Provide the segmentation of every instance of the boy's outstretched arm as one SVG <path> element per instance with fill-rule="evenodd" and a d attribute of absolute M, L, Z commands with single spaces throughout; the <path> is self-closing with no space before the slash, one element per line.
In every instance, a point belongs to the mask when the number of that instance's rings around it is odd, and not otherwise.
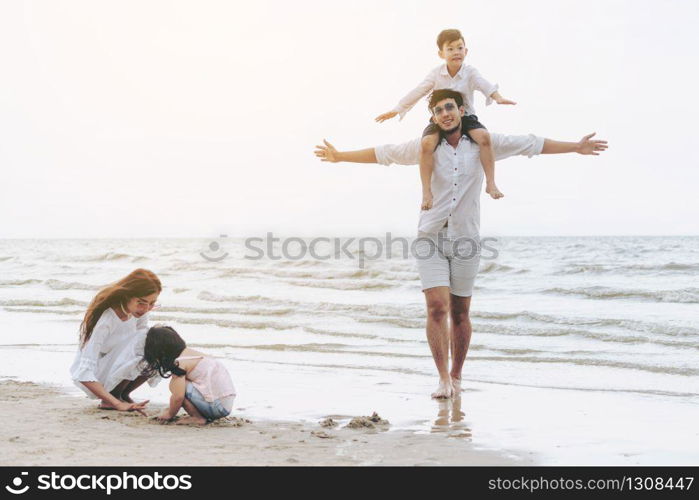
<path fill-rule="evenodd" d="M 402 120 L 406 113 L 423 97 L 430 93 L 435 88 L 437 71 L 439 68 L 436 70 L 431 71 L 421 83 L 400 100 L 398 104 L 391 110 L 381 114 L 375 118 L 375 121 L 380 123 L 399 115 L 401 120 Z"/>
<path fill-rule="evenodd" d="M 490 94 L 490 96 L 497 104 L 504 105 L 514 105 L 518 104 L 516 102 L 509 99 L 507 99 L 500 95 L 501 94 L 497 91 L 494 92 Z"/>
<path fill-rule="evenodd" d="M 604 151 L 608 148 L 607 141 L 603 140 L 592 140 L 596 133 L 592 133 L 585 136 L 578 142 L 569 142 L 557 141 L 549 139 L 545 139 L 543 148 L 541 152 L 543 154 L 558 154 L 575 152 L 584 155 L 599 155 L 599 152 Z"/>
<path fill-rule="evenodd" d="M 323 141 L 324 145 L 317 145 L 314 154 L 323 161 L 332 162 L 372 163 L 377 163 L 377 160 L 374 147 L 361 150 L 339 152 L 331 143 L 324 139 Z"/>

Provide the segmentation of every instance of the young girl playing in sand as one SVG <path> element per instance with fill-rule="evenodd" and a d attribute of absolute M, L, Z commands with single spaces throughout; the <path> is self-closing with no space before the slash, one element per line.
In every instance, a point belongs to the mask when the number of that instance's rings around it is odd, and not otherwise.
<path fill-rule="evenodd" d="M 190 416 L 179 419 L 177 424 L 203 424 L 229 415 L 232 409 L 236 393 L 230 375 L 221 362 L 198 351 L 188 348 L 185 342 L 172 327 L 164 326 L 154 326 L 148 331 L 144 350 L 144 363 L 147 367 L 146 371 L 151 374 L 159 373 L 164 378 L 172 377 L 170 384 L 171 397 L 169 407 L 157 416 L 158 420 L 164 422 L 173 420 L 182 406 Z"/>
<path fill-rule="evenodd" d="M 80 328 L 80 345 L 70 372 L 74 383 L 91 397 L 101 399 L 100 408 L 145 413 L 143 409 L 148 402 L 134 403 L 129 396 L 132 391 L 148 380 L 151 385 L 156 385 L 160 378 L 145 376 L 139 366 L 142 357 L 147 329 L 148 312 L 152 310 L 162 289 L 160 281 L 153 272 L 143 269 L 137 269 L 125 277 L 101 290 L 90 303 Z"/>

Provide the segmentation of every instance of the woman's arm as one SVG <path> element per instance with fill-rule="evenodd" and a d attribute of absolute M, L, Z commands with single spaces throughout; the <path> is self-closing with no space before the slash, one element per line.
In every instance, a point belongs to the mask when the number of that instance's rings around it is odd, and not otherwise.
<path fill-rule="evenodd" d="M 85 382 L 80 382 L 99 398 L 103 401 L 104 406 L 108 405 L 117 410 L 122 411 L 135 411 L 145 416 L 147 416 L 144 410 L 145 406 L 149 401 L 147 400 L 140 403 L 130 403 L 119 400 L 106 390 L 100 382 L 92 381 Z"/>

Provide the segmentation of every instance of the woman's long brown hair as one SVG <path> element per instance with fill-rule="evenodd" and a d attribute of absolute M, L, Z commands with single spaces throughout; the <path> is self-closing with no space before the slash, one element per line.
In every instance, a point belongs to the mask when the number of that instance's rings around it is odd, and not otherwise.
<path fill-rule="evenodd" d="M 161 282 L 153 272 L 145 269 L 136 269 L 125 277 L 101 290 L 90 303 L 80 327 L 80 336 L 81 346 L 85 345 L 89 339 L 96 324 L 104 311 L 111 307 L 126 305 L 130 299 L 144 297 L 156 293 L 160 293 L 162 289 Z"/>

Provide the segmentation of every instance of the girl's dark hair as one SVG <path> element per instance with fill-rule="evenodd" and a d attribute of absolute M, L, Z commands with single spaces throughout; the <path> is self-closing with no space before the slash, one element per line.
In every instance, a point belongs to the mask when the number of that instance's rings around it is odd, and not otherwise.
<path fill-rule="evenodd" d="M 164 378 L 168 378 L 172 375 L 179 376 L 183 376 L 187 373 L 181 368 L 176 360 L 186 347 L 186 343 L 174 329 L 168 326 L 156 326 L 149 329 L 147 333 L 144 351 L 143 362 L 145 366 L 144 372 L 149 377 L 157 373 Z"/>

